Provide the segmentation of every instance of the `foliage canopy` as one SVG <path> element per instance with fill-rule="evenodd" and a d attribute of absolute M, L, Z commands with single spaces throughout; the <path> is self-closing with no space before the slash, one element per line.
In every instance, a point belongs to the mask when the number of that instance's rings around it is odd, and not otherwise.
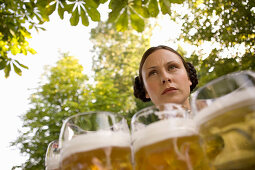
<path fill-rule="evenodd" d="M 171 14 L 172 19 L 179 23 L 181 26 L 182 33 L 179 39 L 183 40 L 193 45 L 195 50 L 190 59 L 196 66 L 199 74 L 200 86 L 207 82 L 220 76 L 232 72 L 242 70 L 255 70 L 255 5 L 255 1 L 251 0 L 231 0 L 227 1 L 217 0 L 205 0 L 201 1 L 189 0 L 178 6 L 186 10 L 178 10 L 181 8 L 172 8 L 173 13 Z M 211 43 L 211 49 L 206 49 L 210 51 L 201 51 L 199 47 L 206 43 Z"/>
<path fill-rule="evenodd" d="M 22 56 L 20 54 L 27 55 L 28 52 L 34 54 L 36 53 L 34 49 L 30 48 L 27 39 L 32 37 L 29 29 L 44 29 L 41 25 L 49 20 L 50 15 L 55 11 L 56 11 L 61 19 L 64 19 L 66 12 L 70 17 L 70 24 L 75 27 L 80 21 L 84 26 L 88 26 L 91 21 L 96 22 L 101 21 L 101 15 L 102 11 L 99 11 L 99 6 L 107 2 L 110 10 L 108 18 L 108 22 L 114 23 L 117 31 L 124 31 L 131 27 L 138 32 L 142 32 L 145 27 L 144 18 L 157 17 L 160 11 L 164 14 L 171 14 L 170 7 L 171 3 L 181 3 L 185 0 L 46 0 L 29 0 L 25 1 L 21 0 L 0 0 L 0 23 L 1 21 L 0 30 L 0 70 L 4 70 L 6 79 L 10 75 L 10 71 L 13 69 L 18 75 L 22 74 L 22 68 L 28 69 L 28 67 L 24 65 L 18 60 L 12 57 L 16 55 Z"/>

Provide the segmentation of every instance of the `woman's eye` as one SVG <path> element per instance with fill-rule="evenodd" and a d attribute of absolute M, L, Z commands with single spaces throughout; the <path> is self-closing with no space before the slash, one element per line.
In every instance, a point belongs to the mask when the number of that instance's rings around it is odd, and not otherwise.
<path fill-rule="evenodd" d="M 169 65 L 168 68 L 168 70 L 172 70 L 178 67 L 174 65 Z"/>
<path fill-rule="evenodd" d="M 157 71 L 155 70 L 153 70 L 149 72 L 148 76 L 156 75 L 157 73 Z"/>

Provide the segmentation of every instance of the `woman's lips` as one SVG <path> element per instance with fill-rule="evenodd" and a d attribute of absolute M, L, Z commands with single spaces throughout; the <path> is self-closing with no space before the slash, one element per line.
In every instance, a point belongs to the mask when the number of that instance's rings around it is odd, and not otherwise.
<path fill-rule="evenodd" d="M 162 93 L 161 95 L 163 95 L 167 93 L 172 92 L 176 90 L 178 90 L 174 87 L 169 87 L 171 88 L 166 88 Z"/>

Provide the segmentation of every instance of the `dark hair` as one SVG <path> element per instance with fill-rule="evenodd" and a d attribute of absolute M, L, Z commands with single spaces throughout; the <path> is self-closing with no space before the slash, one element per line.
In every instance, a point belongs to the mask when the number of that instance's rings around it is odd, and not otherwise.
<path fill-rule="evenodd" d="M 140 99 L 144 102 L 146 102 L 150 101 L 150 98 L 146 98 L 146 94 L 143 82 L 142 75 L 142 68 L 144 63 L 148 56 L 157 50 L 161 49 L 165 49 L 170 51 L 174 53 L 179 56 L 182 61 L 187 72 L 189 78 L 192 83 L 192 84 L 190 87 L 190 92 L 195 88 L 198 83 L 197 74 L 196 75 L 196 70 L 193 65 L 189 62 L 186 62 L 183 58 L 178 52 L 171 48 L 167 46 L 161 45 L 158 46 L 149 48 L 143 55 L 141 61 L 140 60 L 139 72 L 139 76 L 135 77 L 134 85 L 133 87 L 134 91 L 134 95 L 135 97 Z"/>

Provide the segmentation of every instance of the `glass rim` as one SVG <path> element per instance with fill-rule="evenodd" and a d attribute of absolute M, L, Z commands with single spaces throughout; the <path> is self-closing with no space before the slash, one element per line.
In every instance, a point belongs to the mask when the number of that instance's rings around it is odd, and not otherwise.
<path fill-rule="evenodd" d="M 172 103 L 166 103 L 158 106 L 156 105 L 149 106 L 142 109 L 134 114 L 131 120 L 131 138 L 133 146 L 134 152 L 143 146 L 148 145 L 171 138 L 175 138 L 193 135 L 193 134 L 198 135 L 198 130 L 195 121 L 190 116 L 179 117 L 178 113 L 186 115 L 190 113 L 184 108 L 180 104 Z M 151 115 L 155 115 L 159 119 L 155 120 L 150 120 L 149 122 L 143 123 L 144 122 L 139 120 L 139 116 L 145 116 L 147 120 L 146 116 L 150 117 Z M 164 109 L 159 106 L 169 105 L 170 107 L 166 106 Z"/>
<path fill-rule="evenodd" d="M 60 144 L 59 139 L 54 139 L 56 140 L 51 140 L 53 141 L 49 142 L 46 150 L 45 159 L 45 165 L 46 167 L 49 161 L 48 159 L 49 159 L 48 155 L 49 156 L 48 154 L 50 154 L 50 151 L 52 147 L 53 143 L 57 143 L 58 145 L 57 149 L 60 150 Z"/>
<path fill-rule="evenodd" d="M 137 112 L 132 116 L 131 120 L 131 124 L 134 123 L 134 122 L 138 115 L 142 113 L 152 109 L 157 108 L 155 105 L 151 105 L 153 106 L 149 106 L 142 109 Z"/>
<path fill-rule="evenodd" d="M 182 105 L 174 103 L 165 103 L 160 105 L 159 106 L 155 105 L 149 106 L 142 109 L 137 112 L 132 116 L 131 120 L 130 124 L 131 122 L 131 131 L 133 132 L 134 128 L 135 129 L 134 125 L 137 120 L 137 119 L 139 116 L 143 116 L 143 114 L 148 114 L 146 113 L 150 114 L 151 111 L 155 111 L 159 113 L 166 114 L 171 111 L 167 109 L 161 111 L 159 107 L 162 106 L 167 105 L 175 107 L 173 106 L 177 107 L 172 109 L 180 110 L 186 113 L 189 113 L 189 111 L 182 107 Z M 183 117 L 185 119 L 189 117 Z M 177 117 L 178 119 L 181 117 Z"/>
<path fill-rule="evenodd" d="M 78 113 L 68 117 L 63 121 L 62 126 L 60 130 L 59 141 L 59 146 L 63 147 L 62 146 L 62 140 L 64 135 L 63 133 L 66 127 L 66 125 L 70 120 L 80 116 L 83 116 L 95 114 L 105 114 L 112 115 L 112 116 L 120 118 L 117 122 L 118 123 L 122 121 L 123 121 L 124 117 L 124 116 L 118 113 L 107 111 L 87 111 L 89 112 L 84 112 Z"/>
<path fill-rule="evenodd" d="M 194 93 L 191 94 L 191 109 L 193 113 L 197 113 L 198 111 L 196 104 L 196 99 L 199 93 L 208 86 L 213 85 L 211 84 L 215 84 L 215 83 L 227 78 L 234 77 L 236 75 L 241 74 L 245 74 L 253 76 L 255 79 L 255 72 L 254 72 L 250 70 L 241 70 L 243 71 L 238 71 L 223 75 L 212 80 L 207 83 L 201 87 L 197 89 Z"/>
<path fill-rule="evenodd" d="M 64 121 L 67 121 L 75 117 L 82 116 L 82 115 L 97 114 L 105 114 L 103 113 L 111 114 L 115 116 L 116 115 L 122 117 L 124 117 L 118 113 L 107 111 L 89 111 L 87 112 L 83 112 L 75 114 L 66 118 Z"/>
<path fill-rule="evenodd" d="M 78 113 L 68 117 L 63 121 L 63 125 L 61 129 L 61 131 L 64 126 L 69 120 L 79 116 L 94 114 L 106 114 L 104 113 L 108 114 L 113 115 L 115 118 L 116 116 L 121 118 L 122 120 L 124 117 L 124 116 L 118 113 L 107 111 L 87 111 L 89 112 L 84 112 Z"/>

